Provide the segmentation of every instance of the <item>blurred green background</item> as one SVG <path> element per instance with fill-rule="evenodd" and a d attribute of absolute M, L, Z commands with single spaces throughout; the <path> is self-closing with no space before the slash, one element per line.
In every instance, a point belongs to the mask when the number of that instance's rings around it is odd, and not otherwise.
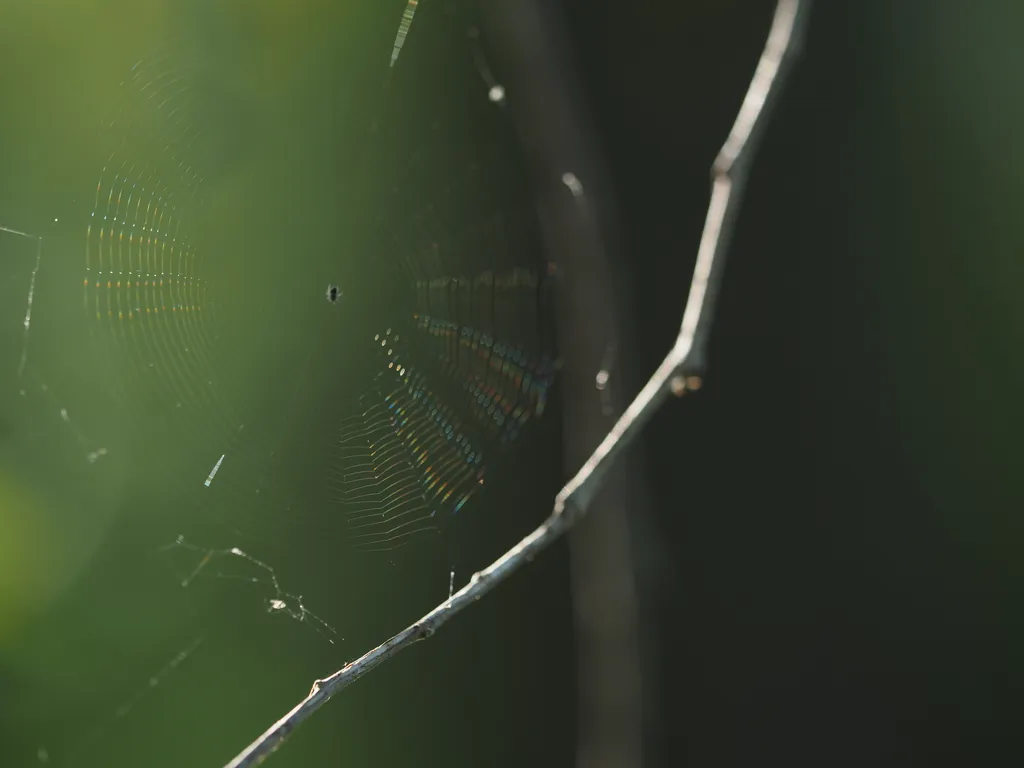
<path fill-rule="evenodd" d="M 457 587 L 544 516 L 558 475 L 557 459 L 512 499 L 499 482 L 481 520 L 414 547 L 387 553 L 352 552 L 332 479 L 346 468 L 334 449 L 342 420 L 355 413 L 377 370 L 371 335 L 409 320 L 413 306 L 393 275 L 394 254 L 380 252 L 382 226 L 394 228 L 453 181 L 412 176 L 408 167 L 420 156 L 455 181 L 496 142 L 493 122 L 481 124 L 465 92 L 480 76 L 445 49 L 466 25 L 439 3 L 409 50 L 391 74 L 390 52 L 405 3 L 299 2 L 5 4 L 1 12 L 0 225 L 32 236 L 1 231 L 3 393 L 0 402 L 0 763 L 6 765 L 218 765 L 227 761 L 322 678 L 447 598 L 453 568 Z M 274 764 L 404 763 L 432 743 L 428 765 L 535 758 L 543 742 L 517 739 L 501 724 L 522 690 L 571 711 L 571 673 L 547 673 L 549 649 L 567 648 L 570 613 L 561 558 L 544 564 L 507 593 L 521 608 L 506 612 L 483 606 L 442 644 L 417 648 L 338 701 L 274 759 Z M 179 255 L 161 291 L 128 286 L 124 273 L 158 224 Z M 490 715 L 457 740 L 445 736 L 486 704 Z M 35 270 L 26 366 L 18 371 L 26 340 L 22 324 Z M 344 296 L 335 306 L 325 300 L 327 284 L 339 284 Z M 267 612 L 269 599 L 284 599 L 293 615 Z M 222 552 L 236 546 L 274 570 Z M 221 454 L 227 454 L 209 488 L 202 483 Z M 540 721 L 542 732 L 560 728 L 554 718 Z M 495 200 L 510 187 L 494 178 Z M 550 434 L 539 444 L 558 457 Z"/>
<path fill-rule="evenodd" d="M 416 207 L 435 199 L 458 200 L 457 220 L 473 221 L 478 203 L 454 194 L 474 162 L 483 165 L 487 203 L 509 211 L 532 205 L 513 118 L 490 103 L 466 36 L 476 4 L 424 1 L 395 70 L 387 69 L 404 2 L 6 3 L 0 11 L 0 225 L 32 235 L 0 234 L 0 764 L 105 766 L 221 765 L 303 696 L 312 684 L 445 598 L 450 570 L 467 577 L 537 524 L 561 479 L 557 403 L 538 430 L 497 465 L 499 478 L 469 514 L 431 541 L 384 556 L 358 555 L 345 546 L 343 516 L 331 499 L 332 441 L 375 372 L 368 337 L 408 313 L 409 299 L 394 277 L 391 233 L 414 228 Z M 651 511 L 630 510 L 645 659 L 645 734 L 650 764 L 732 765 L 775 758 L 806 765 L 1016 762 L 1022 678 L 1020 405 L 1021 159 L 1021 10 L 1013 3 L 873 2 L 816 6 L 804 53 L 763 141 L 735 237 L 713 338 L 709 374 L 700 396 L 666 406 L 642 447 Z M 638 382 L 658 363 L 675 334 L 707 201 L 707 170 L 733 118 L 760 50 L 774 3 L 762 0 L 667 5 L 652 1 L 629 4 L 564 3 L 598 143 L 606 152 L 621 225 L 612 251 L 633 306 Z M 566 765 L 573 761 L 576 683 L 566 551 L 560 546 L 444 630 L 332 701 L 272 758 L 272 765 Z M 182 332 L 134 336 L 89 320 L 84 251 L 97 188 L 113 152 L 163 152 L 166 132 L 131 91 L 133 64 L 188 83 L 188 116 L 203 132 L 187 149 L 204 182 L 186 212 L 200 304 Z M 265 611 L 267 572 L 244 559 L 216 557 L 183 589 L 207 549 L 235 546 L 273 567 L 282 588 L 337 632 Z M 39 253 L 26 367 L 22 318 Z M 196 338 L 204 357 L 189 362 L 173 345 Z M 154 383 L 147 343 L 172 375 Z M 322 296 L 328 282 L 341 284 L 345 301 L 333 307 Z M 129 146 L 120 144 L 120 125 L 145 126 Z M 230 454 L 209 489 L 201 484 L 220 454 Z"/>

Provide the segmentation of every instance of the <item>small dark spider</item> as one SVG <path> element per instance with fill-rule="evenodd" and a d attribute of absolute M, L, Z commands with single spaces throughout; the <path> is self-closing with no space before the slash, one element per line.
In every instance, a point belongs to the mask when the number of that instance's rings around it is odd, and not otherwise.
<path fill-rule="evenodd" d="M 332 303 L 337 303 L 342 294 L 338 286 L 332 284 L 327 287 L 326 296 L 327 300 Z"/>

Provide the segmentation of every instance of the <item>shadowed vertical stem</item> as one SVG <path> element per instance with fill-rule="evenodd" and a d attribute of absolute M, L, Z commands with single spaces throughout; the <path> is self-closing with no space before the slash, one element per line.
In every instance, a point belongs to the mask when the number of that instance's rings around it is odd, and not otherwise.
<path fill-rule="evenodd" d="M 487 593 L 549 546 L 585 514 L 621 452 L 632 442 L 670 393 L 679 394 L 699 386 L 712 309 L 724 264 L 723 253 L 730 236 L 750 160 L 763 125 L 798 52 L 811 0 L 779 0 L 765 47 L 736 120 L 714 164 L 711 198 L 679 336 L 664 361 L 578 472 L 557 495 L 552 513 L 541 525 L 484 570 L 474 574 L 470 582 L 449 599 L 400 632 L 323 680 L 316 680 L 309 694 L 229 763 L 227 768 L 257 765 L 281 745 L 298 725 L 345 687 L 412 644 L 431 635 L 450 618 Z"/>
<path fill-rule="evenodd" d="M 626 260 L 615 252 L 616 205 L 603 150 L 591 127 L 594 123 L 582 72 L 574 63 L 573 41 L 562 15 L 562 4 L 535 0 L 481 0 L 482 25 L 510 96 L 508 106 L 525 152 L 543 235 L 545 258 L 557 267 L 557 320 L 561 391 L 572 394 L 561 400 L 563 466 L 573 471 L 587 459 L 627 404 L 623 373 L 635 348 L 621 342 L 634 337 L 621 276 Z M 628 515 L 638 516 L 644 481 L 637 472 L 626 472 L 624 461 L 611 472 L 584 525 L 577 526 L 568 539 L 577 688 L 576 768 L 631 768 L 643 764 L 643 696 L 638 608 Z"/>

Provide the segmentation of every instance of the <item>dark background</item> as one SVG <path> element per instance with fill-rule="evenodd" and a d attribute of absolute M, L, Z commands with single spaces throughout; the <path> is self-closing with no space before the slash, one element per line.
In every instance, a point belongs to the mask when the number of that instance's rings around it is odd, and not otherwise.
<path fill-rule="evenodd" d="M 1022 424 L 1014 396 L 1022 371 L 1013 347 L 1020 230 L 1010 212 L 1020 188 L 1019 141 L 1003 133 L 1020 112 L 1011 53 L 999 31 L 1016 13 L 999 3 L 962 11 L 943 4 L 819 3 L 812 11 L 805 51 L 767 130 L 754 167 L 726 273 L 703 391 L 665 408 L 642 447 L 647 464 L 648 516 L 633 520 L 645 631 L 659 641 L 657 759 L 666 764 L 726 765 L 778 759 L 798 764 L 933 763 L 953 757 L 984 763 L 1008 759 L 1021 682 L 1018 549 L 1020 484 L 1012 438 Z M 707 202 L 707 168 L 731 124 L 766 31 L 772 3 L 640 4 L 602 8 L 573 6 L 568 15 L 611 172 L 621 234 L 614 250 L 621 289 L 629 289 L 637 371 L 652 371 L 675 336 Z"/>
<path fill-rule="evenodd" d="M 572 545 L 574 559 L 615 514 L 626 522 L 626 547 L 640 636 L 644 765 L 1012 763 L 1021 713 L 1020 524 L 1021 228 L 1015 207 L 1024 190 L 1019 74 L 1024 66 L 1014 34 L 1024 14 L 1010 3 L 817 3 L 802 55 L 772 116 L 752 168 L 717 308 L 702 391 L 665 405 Z M 450 567 L 463 578 L 492 560 L 546 516 L 552 497 L 607 422 L 590 383 L 593 351 L 615 338 L 619 351 L 612 392 L 626 403 L 669 349 L 677 333 L 708 200 L 709 167 L 734 118 L 762 47 L 774 4 L 762 1 L 545 4 L 544 23 L 558 23 L 582 156 L 604 172 L 593 202 L 600 215 L 601 253 L 577 243 L 571 255 L 532 244 L 558 268 L 561 302 L 597 289 L 606 309 L 590 325 L 560 316 L 557 344 L 565 362 L 549 413 L 495 464 L 495 483 L 439 537 L 398 557 L 355 557 L 340 545 L 337 513 L 291 515 L 283 526 L 240 508 L 238 518 L 252 525 L 251 539 L 218 527 L 202 505 L 180 509 L 163 490 L 143 483 L 118 499 L 118 516 L 80 576 L 37 608 L 3 623 L 0 637 L 0 764 L 35 765 L 41 743 L 55 765 L 221 765 L 325 676 L 444 599 Z M 292 260 L 225 261 L 212 277 L 230 288 L 219 295 L 225 332 L 266 350 L 260 370 L 274 393 L 292 385 L 306 350 L 330 344 L 331 354 L 313 354 L 297 420 L 307 453 L 289 472 L 320 472 L 330 429 L 368 385 L 373 362 L 352 339 L 405 315 L 411 301 L 389 250 L 390 236 L 431 200 L 460 195 L 454 208 L 470 223 L 487 209 L 551 208 L 539 138 L 523 139 L 515 59 L 487 7 L 434 0 L 420 6 L 396 68 L 385 70 L 402 4 L 201 5 L 183 11 L 189 31 L 203 30 L 224 92 L 207 100 L 226 115 L 257 124 L 270 101 L 319 150 L 304 155 L 291 131 L 222 135 L 206 162 L 222 174 L 244 166 L 250 153 L 267 155 L 262 207 L 239 214 L 247 246 L 268 239 Z M 581 718 L 570 546 L 559 544 L 431 639 L 377 670 L 323 708 L 271 759 L 271 765 L 565 765 L 573 762 Z M 55 182 L 94 186 L 96 165 L 67 127 L 72 108 L 38 96 L 44 111 L 26 110 L 24 94 L 69 81 L 51 51 L 77 50 L 75 24 L 48 38 L 10 9 L 2 224 L 35 231 L 49 221 Z M 307 627 L 266 615 L 258 602 L 213 579 L 183 592 L 177 580 L 196 564 L 187 551 L 169 561 L 156 550 L 183 532 L 209 546 L 240 546 L 270 563 L 345 640 L 332 647 Z M 320 301 L 322 265 L 302 261 L 314 251 L 352 288 L 346 318 L 315 337 L 287 319 L 308 311 L 286 297 L 314 285 Z M 503 108 L 487 101 L 466 30 L 480 27 L 482 50 L 510 98 Z M 120 32 L 110 71 L 119 72 L 148 48 L 145 36 L 125 34 L 124 13 L 96 14 Z M 147 677 L 201 634 L 206 640 L 180 668 L 147 693 Z M 49 409 L 42 438 L 48 468 L 71 460 L 49 451 L 64 429 Z M 273 336 L 245 338 L 253 314 L 279 309 Z M 26 551 L 39 570 L 57 568 L 46 543 Z M 34 454 L 13 441 L 3 461 L 16 470 Z M 206 244 L 225 247 L 242 228 L 223 226 Z M 468 165 L 481 162 L 490 183 L 468 187 Z M 17 425 L 22 401 L 3 395 L 4 418 Z M 65 238 L 79 260 L 81 211 Z M 238 84 L 262 81 L 246 67 L 261 60 L 268 81 L 249 91 Z M 71 409 L 93 431 L 104 414 Z M 69 471 L 60 477 L 70 489 L 80 480 Z"/>

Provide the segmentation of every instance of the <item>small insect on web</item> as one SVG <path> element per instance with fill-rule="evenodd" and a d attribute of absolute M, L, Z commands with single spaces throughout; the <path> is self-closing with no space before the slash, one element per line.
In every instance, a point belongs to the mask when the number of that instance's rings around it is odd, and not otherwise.
<path fill-rule="evenodd" d="M 755 146 L 755 130 L 766 114 L 797 48 L 810 2 L 797 0 L 779 0 L 772 24 L 772 29 L 733 129 L 715 164 L 714 190 L 679 337 L 669 354 L 579 472 L 558 492 L 552 512 L 543 522 L 484 569 L 475 572 L 467 587 L 328 677 L 316 680 L 309 694 L 245 748 L 228 764 L 230 768 L 257 765 L 274 752 L 301 724 L 340 691 L 397 654 L 433 634 L 457 614 L 486 595 L 499 584 L 530 563 L 583 518 L 614 463 L 676 386 L 669 381 L 700 375 L 702 367 L 686 369 L 694 345 L 702 340 L 698 323 L 713 298 L 708 291 L 721 271 L 722 251 L 727 240 L 746 169 L 741 162 Z M 516 43 L 522 59 L 533 55 L 535 41 L 524 24 Z M 630 736 L 643 731 L 638 726 Z"/>
<path fill-rule="evenodd" d="M 277 572 L 273 567 L 236 547 L 219 549 L 202 547 L 192 544 L 179 535 L 175 541 L 161 548 L 161 551 L 183 550 L 197 556 L 198 560 L 191 570 L 181 581 L 181 586 L 186 589 L 199 577 L 205 574 L 214 578 L 241 581 L 268 588 L 272 593 L 265 598 L 264 604 L 268 613 L 287 616 L 294 620 L 308 625 L 334 645 L 337 631 L 305 606 L 302 596 L 285 591 L 280 584 Z M 213 562 L 236 559 L 243 563 L 255 573 L 249 574 L 231 574 L 209 570 Z"/>

